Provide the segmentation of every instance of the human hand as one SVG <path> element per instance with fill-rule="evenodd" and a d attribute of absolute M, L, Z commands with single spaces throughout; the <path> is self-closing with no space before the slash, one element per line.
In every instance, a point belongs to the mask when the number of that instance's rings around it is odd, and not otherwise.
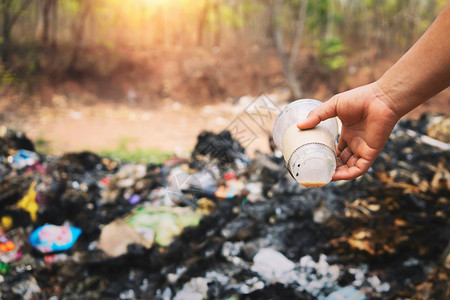
<path fill-rule="evenodd" d="M 337 155 L 337 168 L 332 178 L 334 180 L 353 179 L 365 173 L 373 163 L 382 150 L 400 116 L 393 111 L 390 100 L 378 86 L 376 82 L 336 95 L 329 100 L 312 111 L 305 120 L 297 124 L 298 129 L 308 129 L 317 125 L 322 121 L 336 116 L 342 121 L 342 128 L 336 151 Z"/>

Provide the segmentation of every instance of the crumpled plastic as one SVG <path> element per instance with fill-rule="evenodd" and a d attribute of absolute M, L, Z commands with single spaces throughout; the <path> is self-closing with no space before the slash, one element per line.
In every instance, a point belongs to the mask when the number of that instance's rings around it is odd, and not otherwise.
<path fill-rule="evenodd" d="M 68 225 L 59 226 L 50 224 L 46 224 L 37 228 L 30 236 L 29 239 L 32 246 L 38 250 L 43 253 L 47 253 L 61 251 L 69 250 L 73 246 L 80 235 L 81 235 L 82 231 L 81 229 L 73 226 L 66 226 Z"/>
<path fill-rule="evenodd" d="M 7 264 L 13 262 L 22 257 L 22 249 L 24 245 L 24 241 L 21 238 L 24 234 L 22 229 L 16 229 L 9 232 L 12 237 L 10 239 L 0 227 L 0 261 Z"/>
<path fill-rule="evenodd" d="M 104 226 L 100 235 L 98 246 L 98 248 L 104 251 L 108 256 L 115 257 L 122 255 L 127 253 L 127 249 L 128 245 L 134 244 L 138 244 L 143 246 L 147 248 L 151 247 L 153 242 L 154 236 L 153 230 L 149 229 L 145 235 L 139 233 L 128 224 L 121 219 L 117 219 L 105 226 Z"/>
<path fill-rule="evenodd" d="M 358 290 L 352 287 L 344 287 L 332 293 L 326 297 L 326 300 L 365 300 L 365 294 Z"/>
<path fill-rule="evenodd" d="M 254 263 L 252 267 L 252 271 L 260 274 L 263 278 L 269 282 L 276 282 L 284 275 L 291 271 L 295 268 L 295 263 L 291 261 L 287 258 L 281 253 L 277 251 L 270 248 L 264 248 L 260 249 L 253 259 Z"/>
<path fill-rule="evenodd" d="M 162 246 L 166 246 L 170 244 L 175 236 L 181 233 L 184 227 L 191 226 L 197 226 L 201 220 L 202 214 L 194 211 L 190 208 L 176 207 L 157 207 L 149 206 L 139 208 L 136 212 L 125 220 L 129 224 L 138 230 L 141 227 L 154 229 L 155 235 L 155 242 Z"/>
<path fill-rule="evenodd" d="M 16 247 L 13 241 L 9 240 L 1 229 L 0 230 L 0 254 L 14 250 Z"/>
<path fill-rule="evenodd" d="M 35 152 L 27 150 L 22 149 L 18 150 L 16 154 L 8 157 L 8 161 L 10 165 L 14 168 L 19 170 L 24 168 L 28 166 L 32 166 L 34 164 L 39 160 L 39 157 Z"/>
<path fill-rule="evenodd" d="M 239 195 L 244 191 L 245 187 L 244 183 L 236 177 L 236 175 L 232 173 L 227 173 L 224 177 L 225 181 L 224 185 L 220 185 L 216 191 L 215 196 L 220 199 L 231 199 Z"/>
<path fill-rule="evenodd" d="M 39 209 L 39 207 L 37 203 L 36 202 L 36 190 L 35 192 L 36 183 L 34 180 L 31 184 L 27 193 L 17 204 L 18 207 L 23 209 L 29 213 L 31 218 L 33 222 L 36 221 L 37 217 L 37 213 Z"/>

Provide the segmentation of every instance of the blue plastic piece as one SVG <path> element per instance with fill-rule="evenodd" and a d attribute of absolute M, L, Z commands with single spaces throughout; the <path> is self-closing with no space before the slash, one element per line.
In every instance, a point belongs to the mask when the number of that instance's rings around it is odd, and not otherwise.
<path fill-rule="evenodd" d="M 65 225 L 61 226 L 47 224 L 37 228 L 29 237 L 30 242 L 34 248 L 44 253 L 46 253 L 69 250 L 74 244 L 82 232 L 80 228 Z"/>

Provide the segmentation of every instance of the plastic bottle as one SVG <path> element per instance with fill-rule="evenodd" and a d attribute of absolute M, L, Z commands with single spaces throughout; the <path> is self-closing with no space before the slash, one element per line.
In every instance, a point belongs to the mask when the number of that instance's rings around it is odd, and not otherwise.
<path fill-rule="evenodd" d="M 276 119 L 273 131 L 273 136 L 275 144 L 283 153 L 287 168 L 297 182 L 306 187 L 320 187 L 330 182 L 336 168 L 336 141 L 338 133 L 338 126 L 336 118 L 333 118 L 323 121 L 313 129 L 301 130 L 297 128 L 297 123 L 303 120 L 308 116 L 309 112 L 321 104 L 321 102 L 313 99 L 300 99 L 289 104 L 280 114 Z"/>

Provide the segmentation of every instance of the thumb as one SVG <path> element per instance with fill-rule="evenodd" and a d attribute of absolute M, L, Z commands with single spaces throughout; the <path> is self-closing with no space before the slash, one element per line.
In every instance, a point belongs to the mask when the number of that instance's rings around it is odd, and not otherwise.
<path fill-rule="evenodd" d="M 337 116 L 336 109 L 336 97 L 333 97 L 313 110 L 308 114 L 307 118 L 297 123 L 297 127 L 300 129 L 309 129 L 317 126 L 320 122 L 333 117 Z"/>

